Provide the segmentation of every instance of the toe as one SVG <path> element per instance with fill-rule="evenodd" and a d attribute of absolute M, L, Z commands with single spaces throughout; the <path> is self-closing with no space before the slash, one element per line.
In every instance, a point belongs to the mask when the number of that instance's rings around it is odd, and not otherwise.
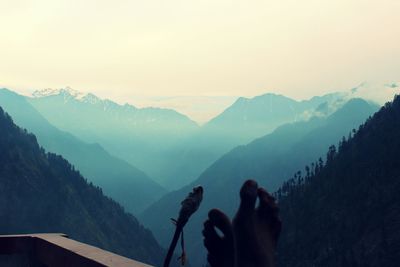
<path fill-rule="evenodd" d="M 282 225 L 281 221 L 279 217 L 279 209 L 276 202 L 274 197 L 273 197 L 263 188 L 259 188 L 258 191 L 259 202 L 259 206 L 257 211 L 259 215 L 259 217 L 265 220 L 270 226 L 270 228 L 275 239 L 277 239 L 281 231 L 281 227 Z"/>
<path fill-rule="evenodd" d="M 209 212 L 208 219 L 204 224 L 203 234 L 204 238 L 204 244 L 208 251 L 207 259 L 211 267 L 233 267 L 234 247 L 233 234 L 232 225 L 228 217 L 222 212 L 216 209 L 214 209 Z M 216 228 L 222 232 L 223 236 L 218 235 Z"/>
<path fill-rule="evenodd" d="M 255 204 L 257 197 L 257 191 L 258 185 L 256 184 L 258 183 L 253 180 L 247 180 L 243 185 L 240 192 L 241 201 L 238 214 L 245 213 L 247 213 L 253 211 L 255 206 Z"/>
<path fill-rule="evenodd" d="M 207 220 L 204 224 L 204 228 L 202 232 L 204 237 L 204 244 L 211 254 L 217 250 L 219 250 L 218 249 L 222 242 L 222 239 L 218 234 L 215 229 L 215 225 L 209 220 Z"/>
<path fill-rule="evenodd" d="M 261 214 L 268 216 L 276 216 L 276 215 L 278 212 L 278 207 L 276 203 L 275 198 L 270 195 L 264 188 L 258 188 L 258 192 L 257 192 L 259 200 L 259 206 L 258 210 L 259 210 Z"/>
<path fill-rule="evenodd" d="M 222 232 L 226 240 L 233 240 L 233 238 L 232 225 L 230 220 L 226 214 L 221 211 L 217 209 L 213 209 L 209 212 L 208 217 L 209 215 L 209 220 Z"/>

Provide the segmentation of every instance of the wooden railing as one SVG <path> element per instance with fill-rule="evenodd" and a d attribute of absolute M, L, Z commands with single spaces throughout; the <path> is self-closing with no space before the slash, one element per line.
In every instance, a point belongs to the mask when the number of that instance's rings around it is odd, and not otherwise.
<path fill-rule="evenodd" d="M 30 266 L 46 266 L 50 267 L 54 266 L 65 267 L 78 266 L 97 267 L 103 266 L 122 267 L 149 267 L 151 266 L 118 255 L 68 238 L 63 234 L 32 234 L 28 235 L 0 235 L 0 255 L 22 255 L 29 258 L 32 263 Z"/>

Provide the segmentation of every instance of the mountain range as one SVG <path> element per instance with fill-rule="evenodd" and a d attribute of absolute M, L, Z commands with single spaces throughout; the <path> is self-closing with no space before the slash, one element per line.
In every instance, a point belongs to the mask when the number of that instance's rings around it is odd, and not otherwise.
<path fill-rule="evenodd" d="M 24 97 L 5 89 L 0 89 L 0 106 L 4 108 L 13 118 L 17 124 L 27 129 L 36 135 L 39 143 L 42 146 L 47 150 L 61 155 L 74 165 L 87 179 L 103 189 L 106 194 L 120 203 L 130 212 L 136 214 L 140 212 L 151 203 L 167 192 L 166 190 L 148 177 L 145 173 L 124 161 L 110 154 L 98 144 L 85 142 L 69 133 L 59 130 L 47 121 Z"/>
<path fill-rule="evenodd" d="M 367 208 L 355 201 L 346 212 L 340 213 L 330 204 L 339 199 L 325 191 L 332 185 L 339 190 L 345 181 L 336 177 L 339 170 L 354 188 L 358 188 L 356 180 L 349 171 L 360 181 L 360 172 L 369 177 L 367 181 L 377 183 L 368 174 L 351 168 L 345 169 L 345 161 L 336 159 L 341 155 L 350 161 L 368 162 L 357 151 L 364 149 L 368 140 L 377 145 L 370 149 L 383 157 L 382 147 L 389 145 L 389 141 L 381 145 L 377 139 L 385 133 L 376 129 L 381 126 L 389 132 L 388 136 L 395 139 L 396 129 L 387 125 L 390 117 L 396 121 L 399 102 L 398 97 L 393 104 L 388 104 L 372 119 L 368 118 L 380 108 L 372 102 L 352 97 L 360 95 L 362 85 L 346 93 L 334 93 L 301 101 L 297 101 L 281 95 L 267 94 L 249 99 L 241 98 L 219 115 L 201 127 L 185 116 L 172 110 L 148 108 L 140 109 L 127 104 L 123 105 L 89 94 L 84 94 L 69 88 L 37 91 L 30 97 L 25 97 L 5 89 L 0 89 L 0 105 L 12 116 L 16 123 L 36 135 L 29 134 L 13 124 L 10 117 L 1 110 L 0 115 L 4 117 L 1 128 L 4 133 L 2 144 L 5 152 L 2 184 L 6 197 L 3 201 L 3 211 L 11 213 L 2 226 L 6 233 L 40 230 L 70 232 L 73 238 L 137 259 L 159 264 L 162 251 L 134 217 L 124 212 L 124 208 L 131 213 L 139 215 L 142 222 L 153 231 L 161 245 L 167 246 L 174 229 L 168 220 L 177 215 L 180 203 L 192 187 L 201 184 L 205 190 L 205 197 L 202 205 L 186 227 L 185 236 L 189 258 L 192 265 L 200 266 L 206 263 L 200 232 L 209 208 L 220 208 L 232 216 L 238 204 L 237 192 L 245 179 L 253 178 L 270 191 L 276 191 L 282 206 L 282 215 L 288 223 L 288 230 L 283 233 L 280 253 L 295 250 L 303 237 L 302 257 L 292 252 L 281 264 L 285 266 L 325 266 L 324 262 L 346 266 L 367 266 L 362 255 L 368 255 L 372 266 L 380 266 L 383 257 L 376 255 L 377 248 L 366 248 L 366 243 L 353 235 L 351 241 L 336 239 L 328 233 L 328 229 L 317 225 L 322 220 L 329 226 L 332 212 L 341 216 Z M 388 256 L 390 251 L 385 244 L 398 244 L 388 237 L 385 226 L 378 229 L 377 220 L 365 225 L 353 218 L 345 222 L 354 227 L 358 224 L 373 228 L 373 235 L 357 232 L 370 240 L 379 240 L 379 252 Z M 133 235 L 145 237 L 144 247 L 132 253 L 122 244 L 127 241 L 117 233 L 117 238 L 110 240 L 111 229 L 117 225 L 125 229 L 131 223 Z M 307 228 L 307 217 L 317 213 L 309 203 L 308 193 L 318 203 L 318 197 L 326 198 L 327 213 L 318 214 L 313 222 L 317 235 L 305 236 L 297 233 Z M 20 214 L 15 214 L 6 207 L 9 199 L 15 199 L 17 207 L 27 203 L 33 204 Z M 94 227 L 77 230 L 70 224 L 80 217 L 73 212 L 79 212 L 84 222 Z M 56 204 L 46 206 L 43 198 L 33 201 L 32 187 Z M 35 217 L 46 211 L 55 213 L 50 219 L 54 228 Z M 116 210 L 116 219 L 106 223 L 102 221 L 112 210 Z M 367 207 L 376 210 L 387 210 L 381 203 Z M 351 191 L 346 188 L 342 198 L 351 201 Z M 46 183 L 56 188 L 55 193 L 46 193 Z M 388 212 L 395 208 L 390 201 L 396 203 L 389 194 L 386 203 L 391 207 Z M 323 235 L 330 237 L 316 242 L 319 246 L 308 245 Z M 346 243 L 350 254 L 340 249 L 340 242 Z M 23 195 L 17 196 L 20 178 Z M 345 235 L 344 228 L 335 228 L 335 232 Z M 103 192 L 120 203 L 123 207 L 103 195 Z M 47 150 L 62 156 L 46 153 L 36 142 Z M 67 199 L 66 203 L 59 203 L 57 196 Z M 338 154 L 331 144 L 340 144 Z M 169 189 L 179 189 L 168 193 L 159 183 Z M 8 182 L 8 177 L 19 177 L 14 182 Z M 319 189 L 321 179 L 329 181 Z M 380 193 L 394 191 L 382 187 Z M 326 206 L 316 205 L 320 213 Z M 356 143 L 364 135 L 363 144 Z M 388 169 L 396 162 L 388 161 Z M 374 168 L 385 173 L 381 168 L 382 164 Z M 298 215 L 302 225 L 295 223 Z M 364 189 L 373 193 L 372 186 Z M 394 180 L 386 180 L 395 187 Z M 16 222 L 14 229 L 8 222 Z M 367 118 L 367 124 L 359 127 Z M 101 205 L 106 208 L 98 212 Z M 375 174 L 383 180 L 382 174 Z M 89 231 L 87 235 L 79 230 Z M 293 174 L 294 178 L 285 183 Z"/>
<path fill-rule="evenodd" d="M 57 128 L 70 133 L 86 142 L 99 144 L 112 154 L 127 161 L 132 165 L 142 170 L 157 182 L 168 189 L 176 189 L 191 182 L 203 171 L 222 155 L 236 146 L 245 144 L 256 138 L 269 133 L 282 124 L 306 119 L 321 103 L 333 103 L 341 100 L 341 94 L 336 93 L 301 101 L 296 101 L 281 95 L 267 94 L 250 99 L 240 98 L 231 106 L 219 115 L 201 127 L 183 115 L 171 110 L 150 108 L 139 109 L 129 104 L 121 105 L 107 99 L 103 100 L 92 94 L 84 94 L 68 88 L 64 89 L 35 91 L 27 101 L 47 120 Z"/>
<path fill-rule="evenodd" d="M 336 105 L 341 105 L 343 101 L 342 94 L 336 93 L 311 98 L 300 102 L 284 96 L 269 93 L 252 98 L 247 98 L 241 97 L 232 105 L 219 115 L 204 125 L 193 135 L 185 140 L 174 149 L 179 152 L 178 165 L 168 180 L 175 189 L 187 184 L 196 179 L 203 171 L 224 154 L 237 146 L 246 144 L 255 139 L 270 133 L 278 127 L 286 123 L 290 123 L 305 120 L 314 114 L 316 109 L 323 104 L 327 107 L 325 113 L 333 112 L 337 108 Z"/>
<path fill-rule="evenodd" d="M 99 144 L 112 154 L 127 161 L 142 170 L 159 183 L 164 175 L 164 170 L 174 163 L 175 159 L 165 153 L 169 149 L 183 138 L 198 128 L 197 124 L 185 116 L 172 110 L 155 108 L 147 108 L 139 109 L 129 104 L 121 105 L 107 99 L 103 100 L 91 94 L 83 94 L 69 88 L 57 90 L 44 90 L 33 93 L 33 97 L 27 99 L 37 111 L 53 125 L 59 129 L 70 133 L 86 142 Z"/>
<path fill-rule="evenodd" d="M 237 145 L 252 139 L 263 132 L 268 132 L 286 121 L 305 120 L 315 106 L 322 103 L 326 105 L 340 101 L 340 94 L 333 94 L 298 102 L 280 95 L 268 94 L 251 99 L 242 98 L 212 121 L 200 128 L 184 116 L 170 110 L 156 109 L 138 109 L 129 105 L 120 105 L 109 100 L 103 100 L 91 94 L 84 94 L 69 88 L 56 90 L 43 90 L 34 92 L 32 97 L 24 97 L 5 89 L 0 90 L 0 103 L 13 117 L 17 123 L 37 135 L 39 143 L 47 150 L 61 155 L 71 162 L 85 177 L 103 189 L 105 193 L 120 203 L 130 212 L 138 214 L 155 201 L 162 197 L 167 191 L 149 178 L 145 172 L 132 163 L 133 157 L 137 158 L 143 166 L 153 174 L 157 172 L 168 178 L 162 183 L 170 188 L 179 188 L 190 182 L 222 155 Z M 180 121 L 186 130 L 176 134 L 179 129 L 172 121 Z M 157 145 L 156 139 L 167 144 Z M 238 127 L 234 130 L 235 116 Z M 174 142 L 167 136 L 173 136 Z M 230 134 L 224 129 L 231 129 Z"/>
<path fill-rule="evenodd" d="M 165 178 L 162 184 L 170 189 L 177 189 L 192 182 L 213 163 L 226 153 L 237 146 L 246 144 L 271 132 L 283 124 L 303 121 L 315 116 L 325 116 L 333 113 L 347 101 L 354 98 L 362 98 L 369 102 L 381 105 L 391 100 L 398 90 L 399 82 L 394 82 L 386 84 L 363 83 L 349 90 L 313 97 L 309 99 L 298 101 L 282 95 L 268 93 L 250 98 L 240 97 L 220 114 L 203 125 L 190 136 L 175 145 L 168 153 L 176 159 L 172 168 L 164 170 Z"/>

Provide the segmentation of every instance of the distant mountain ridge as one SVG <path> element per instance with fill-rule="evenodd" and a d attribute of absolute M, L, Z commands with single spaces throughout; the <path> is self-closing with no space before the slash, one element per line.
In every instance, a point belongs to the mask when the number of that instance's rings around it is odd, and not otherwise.
<path fill-rule="evenodd" d="M 142 170 L 163 186 L 170 190 L 177 189 L 191 182 L 216 160 L 225 153 L 237 146 L 246 144 L 255 139 L 270 133 L 278 127 L 284 124 L 306 120 L 318 116 L 328 116 L 342 106 L 347 100 L 362 95 L 367 90 L 369 94 L 375 90 L 367 89 L 367 85 L 363 84 L 348 92 L 336 93 L 313 97 L 307 100 L 298 101 L 285 96 L 269 93 L 251 98 L 240 98 L 223 112 L 207 123 L 200 127 L 185 116 L 170 110 L 149 108 L 139 109 L 129 104 L 121 105 L 109 100 L 103 100 L 91 94 L 83 94 L 68 88 L 57 90 L 48 90 L 36 92 L 36 97 L 27 99 L 45 118 L 59 129 L 69 132 L 83 140 L 90 143 L 99 143 L 108 151 Z M 393 86 L 385 86 L 385 94 L 393 92 Z"/>
<path fill-rule="evenodd" d="M 318 108 L 322 105 L 326 105 L 324 112 L 319 111 L 319 115 L 327 116 L 342 106 L 346 101 L 342 99 L 342 94 L 336 93 L 314 97 L 308 100 L 299 101 L 280 95 L 268 93 L 250 99 L 241 97 L 232 105 L 219 115 L 203 126 L 192 136 L 182 142 L 177 149 L 182 157 L 177 161 L 179 164 L 170 176 L 171 183 L 177 188 L 194 180 L 208 167 L 220 157 L 238 145 L 244 145 L 258 138 L 270 133 L 278 127 L 287 123 L 303 121 L 315 116 Z"/>
<path fill-rule="evenodd" d="M 56 95 L 63 95 L 68 98 L 69 97 L 77 99 L 83 99 L 87 94 L 80 92 L 69 87 L 65 87 L 65 88 L 58 89 L 48 88 L 39 90 L 35 90 L 32 94 L 33 97 L 38 97 L 36 98 L 45 97 Z"/>
<path fill-rule="evenodd" d="M 222 113 L 210 121 L 208 125 L 222 124 L 225 126 L 233 126 L 232 124 L 242 123 L 242 126 L 253 126 L 250 124 L 261 124 L 265 127 L 264 131 L 270 131 L 276 127 L 276 124 L 280 124 L 290 122 L 294 122 L 302 119 L 302 113 L 308 110 L 312 110 L 321 104 L 326 102 L 330 103 L 339 100 L 343 95 L 339 93 L 334 93 L 321 96 L 316 96 L 307 100 L 298 101 L 285 96 L 271 93 L 267 93 L 251 98 L 247 98 L 241 97 L 231 106 Z"/>
<path fill-rule="evenodd" d="M 104 112 L 108 112 L 120 117 L 122 115 L 118 113 L 129 112 L 132 117 L 129 119 L 137 125 L 138 124 L 136 120 L 140 119 L 140 122 L 154 123 L 158 119 L 168 119 L 179 120 L 182 122 L 195 127 L 197 124 L 184 115 L 177 112 L 175 110 L 149 107 L 143 108 L 137 108 L 130 104 L 121 105 L 108 99 L 103 99 L 91 93 L 84 93 L 73 89 L 69 87 L 58 89 L 47 89 L 37 90 L 32 93 L 33 102 L 38 101 L 43 98 L 61 98 L 64 104 L 71 102 L 79 102 L 95 106 L 97 108 L 101 108 Z"/>
<path fill-rule="evenodd" d="M 14 119 L 16 123 L 34 133 L 37 137 L 39 143 L 47 150 L 61 155 L 72 163 L 88 180 L 101 187 L 106 194 L 120 203 L 130 212 L 137 214 L 162 195 L 166 193 L 166 190 L 152 180 L 144 173 L 126 162 L 111 155 L 99 145 L 86 143 L 66 132 L 61 131 L 52 125 L 38 112 L 31 105 L 24 97 L 6 89 L 0 89 L 0 106 L 4 108 Z"/>
<path fill-rule="evenodd" d="M 180 148 L 181 158 L 177 161 L 181 164 L 170 175 L 173 187 L 178 189 L 180 185 L 187 184 L 192 181 L 223 154 L 228 152 L 237 145 L 242 145 L 271 132 L 283 124 L 304 121 L 314 117 L 326 117 L 338 110 L 350 99 L 361 98 L 370 103 L 382 105 L 393 98 L 396 92 L 400 92 L 398 88 L 400 83 L 394 82 L 386 85 L 363 83 L 349 90 L 322 95 L 303 100 L 295 100 L 285 96 L 271 93 L 265 94 L 251 98 L 242 97 L 220 114 L 204 125 L 189 140 L 185 140 Z"/>
<path fill-rule="evenodd" d="M 99 143 L 112 154 L 127 161 L 142 170 L 155 180 L 160 181 L 169 165 L 173 165 L 174 159 L 165 154 L 172 147 L 183 138 L 195 131 L 198 127 L 196 123 L 185 116 L 173 110 L 154 108 L 147 108 L 139 109 L 127 104 L 121 105 L 109 100 L 102 100 L 91 94 L 82 94 L 66 89 L 55 91 L 35 92 L 36 97 L 27 98 L 28 102 L 32 104 L 50 123 L 59 129 L 66 131 L 89 143 Z"/>

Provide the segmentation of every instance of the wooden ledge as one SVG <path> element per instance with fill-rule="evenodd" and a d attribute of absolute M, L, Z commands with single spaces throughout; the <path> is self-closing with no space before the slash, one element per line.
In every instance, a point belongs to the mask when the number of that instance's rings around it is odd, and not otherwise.
<path fill-rule="evenodd" d="M 6 235 L 0 236 L 0 254 L 27 254 L 35 260 L 50 267 L 55 266 L 65 267 L 70 266 L 78 266 L 98 267 L 102 266 L 119 267 L 150 267 L 150 266 L 110 252 L 67 238 L 66 234 L 56 233 L 49 234 L 10 235 Z"/>

